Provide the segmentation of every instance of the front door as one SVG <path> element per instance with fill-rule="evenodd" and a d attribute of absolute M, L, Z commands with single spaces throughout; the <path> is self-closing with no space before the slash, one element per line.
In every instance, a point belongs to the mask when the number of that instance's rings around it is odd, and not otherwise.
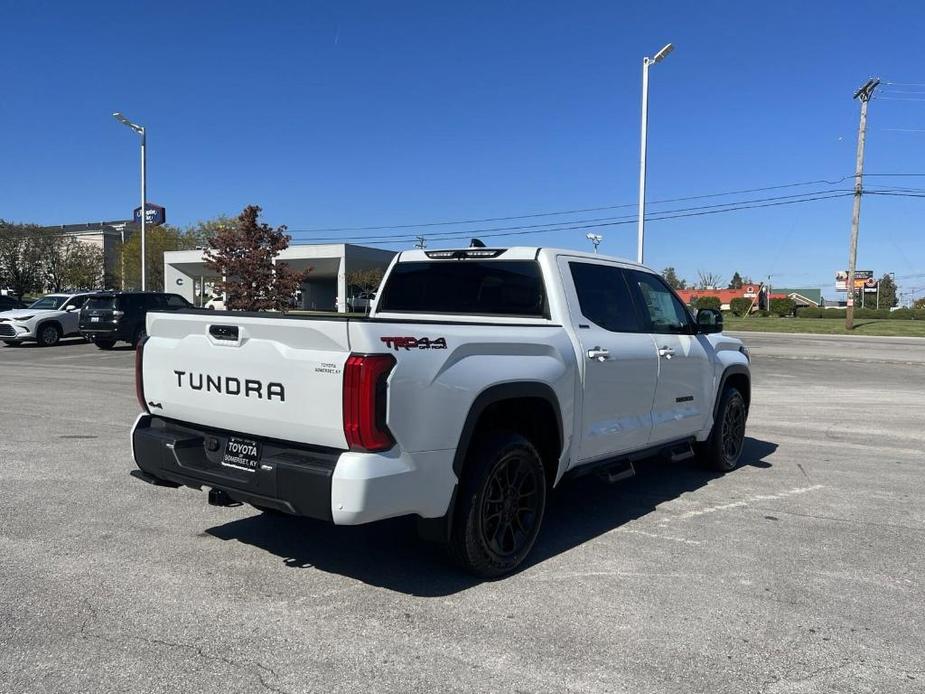
<path fill-rule="evenodd" d="M 692 318 L 683 304 L 658 275 L 633 269 L 628 275 L 631 287 L 658 351 L 659 375 L 652 413 L 653 426 L 650 444 L 654 445 L 688 437 L 698 432 L 705 426 L 711 404 L 713 382 L 712 347 L 703 335 L 696 334 Z"/>
<path fill-rule="evenodd" d="M 580 446 L 576 460 L 579 464 L 646 447 L 652 427 L 651 410 L 657 382 L 658 359 L 652 338 L 641 323 L 621 267 L 609 263 L 561 256 L 559 264 L 568 301 L 572 325 L 578 345 L 583 392 L 580 411 Z"/>

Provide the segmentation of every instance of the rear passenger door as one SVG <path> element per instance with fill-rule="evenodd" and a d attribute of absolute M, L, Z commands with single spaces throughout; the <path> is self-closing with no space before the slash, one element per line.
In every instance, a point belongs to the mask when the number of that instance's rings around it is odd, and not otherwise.
<path fill-rule="evenodd" d="M 653 426 L 650 443 L 654 445 L 685 438 L 703 429 L 712 402 L 713 372 L 713 348 L 704 336 L 696 334 L 692 317 L 686 308 L 659 275 L 634 269 L 627 271 L 627 276 L 647 329 L 655 341 L 658 357 L 658 383 L 652 410 Z"/>
<path fill-rule="evenodd" d="M 657 381 L 658 359 L 653 341 L 640 320 L 621 267 L 610 263 L 581 258 L 560 257 L 559 264 L 575 337 L 580 349 L 579 359 L 583 392 L 580 407 L 580 436 L 578 462 L 585 463 L 647 446 L 652 426 L 651 412 Z"/>

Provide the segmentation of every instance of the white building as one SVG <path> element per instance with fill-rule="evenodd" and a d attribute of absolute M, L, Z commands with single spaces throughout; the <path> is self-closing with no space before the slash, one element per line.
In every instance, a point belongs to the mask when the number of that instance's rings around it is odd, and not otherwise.
<path fill-rule="evenodd" d="M 311 270 L 308 279 L 302 286 L 301 308 L 308 310 L 336 310 L 345 313 L 348 287 L 346 280 L 348 274 L 355 271 L 376 268 L 386 269 L 397 252 L 348 244 L 316 244 L 312 245 L 292 245 L 277 256 L 276 262 L 285 262 L 296 271 Z M 222 278 L 206 267 L 203 250 L 187 250 L 164 252 L 164 291 L 180 294 L 195 305 L 203 305 L 203 295 L 208 293 L 208 285 Z"/>

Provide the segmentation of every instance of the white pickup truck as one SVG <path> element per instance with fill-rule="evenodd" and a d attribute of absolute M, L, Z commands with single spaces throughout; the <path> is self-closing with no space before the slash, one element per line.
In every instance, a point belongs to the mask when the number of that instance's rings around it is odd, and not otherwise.
<path fill-rule="evenodd" d="M 418 516 L 422 535 L 445 542 L 452 556 L 469 571 L 490 578 L 515 569 L 530 551 L 540 529 L 549 490 L 568 477 L 596 470 L 613 480 L 632 474 L 632 461 L 662 453 L 674 461 L 697 454 L 719 471 L 733 470 L 741 456 L 750 397 L 749 355 L 740 340 L 723 335 L 721 313 L 702 309 L 695 319 L 657 273 L 627 261 L 567 250 L 480 247 L 457 250 L 418 250 L 399 253 L 393 260 L 368 317 L 193 311 L 147 314 L 147 340 L 137 347 L 136 390 L 142 409 L 131 435 L 136 477 L 157 485 L 208 487 L 210 504 L 248 503 L 262 510 L 308 516 L 347 525 L 406 515 Z"/>

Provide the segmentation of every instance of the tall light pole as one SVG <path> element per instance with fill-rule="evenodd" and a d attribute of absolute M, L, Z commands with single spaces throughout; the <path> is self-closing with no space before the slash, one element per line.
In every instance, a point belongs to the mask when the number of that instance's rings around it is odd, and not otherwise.
<path fill-rule="evenodd" d="M 141 246 L 141 290 L 146 291 L 146 132 L 145 127 L 132 122 L 119 112 L 117 112 L 112 115 L 117 121 L 133 130 L 135 133 L 140 135 L 141 145 Z M 124 286 L 124 276 L 123 278 L 123 288 Z"/>
<path fill-rule="evenodd" d="M 648 87 L 648 71 L 651 64 L 658 63 L 665 59 L 673 49 L 673 45 L 669 43 L 656 53 L 653 58 L 643 57 L 642 88 L 641 144 L 640 163 L 639 204 L 637 251 L 637 262 L 641 264 L 644 260 L 644 230 L 647 146 Z"/>

